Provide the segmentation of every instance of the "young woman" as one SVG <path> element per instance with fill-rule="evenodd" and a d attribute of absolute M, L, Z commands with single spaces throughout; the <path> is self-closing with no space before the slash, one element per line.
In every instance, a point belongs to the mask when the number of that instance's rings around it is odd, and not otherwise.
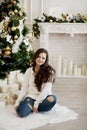
<path fill-rule="evenodd" d="M 34 55 L 32 67 L 31 67 L 28 69 L 27 70 L 24 77 L 24 84 L 17 100 L 15 106 L 16 106 L 16 110 L 17 114 L 21 117 L 25 117 L 29 115 L 30 113 L 35 112 L 45 112 L 49 111 L 53 108 L 56 103 L 57 100 L 55 95 L 52 94 L 52 85 L 55 79 L 55 71 L 48 63 L 48 53 L 46 49 L 42 48 L 41 48 L 37 50 Z"/>

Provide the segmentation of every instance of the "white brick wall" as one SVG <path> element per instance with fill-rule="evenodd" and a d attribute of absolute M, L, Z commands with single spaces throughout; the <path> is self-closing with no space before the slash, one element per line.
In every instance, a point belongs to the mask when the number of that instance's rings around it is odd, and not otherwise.
<path fill-rule="evenodd" d="M 71 59 L 73 60 L 75 64 L 81 65 L 83 64 L 87 64 L 87 36 L 85 34 L 83 35 L 84 34 L 80 35 L 82 34 L 78 35 L 74 35 L 73 39 L 69 34 L 50 34 L 49 42 L 50 46 L 49 50 L 50 54 L 50 62 L 54 60 L 56 60 L 56 59 L 58 55 L 62 55 L 63 57 L 68 59 L 71 60 Z"/>

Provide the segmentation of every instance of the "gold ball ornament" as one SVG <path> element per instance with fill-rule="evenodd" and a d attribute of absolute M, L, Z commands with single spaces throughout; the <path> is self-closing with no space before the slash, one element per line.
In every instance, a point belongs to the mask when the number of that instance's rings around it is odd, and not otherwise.
<path fill-rule="evenodd" d="M 16 1 L 13 1 L 14 4 L 16 4 Z"/>
<path fill-rule="evenodd" d="M 3 53 L 8 56 L 11 54 L 10 50 L 7 50 Z"/>
<path fill-rule="evenodd" d="M 76 20 L 74 20 L 73 23 L 76 23 Z"/>
<path fill-rule="evenodd" d="M 11 30 L 14 31 L 16 30 L 16 27 L 12 27 Z"/>
<path fill-rule="evenodd" d="M 11 50 L 9 46 L 8 46 L 4 49 L 7 50 Z"/>
<path fill-rule="evenodd" d="M 14 39 L 17 40 L 18 38 L 17 34 L 16 36 L 15 34 Z"/>
<path fill-rule="evenodd" d="M 54 21 L 51 19 L 48 21 L 51 23 Z"/>
<path fill-rule="evenodd" d="M 18 10 L 16 9 L 15 8 L 14 13 L 18 13 Z"/>
<path fill-rule="evenodd" d="M 9 46 L 8 46 L 2 50 L 2 53 L 5 55 L 9 56 L 11 54 L 11 50 Z"/>

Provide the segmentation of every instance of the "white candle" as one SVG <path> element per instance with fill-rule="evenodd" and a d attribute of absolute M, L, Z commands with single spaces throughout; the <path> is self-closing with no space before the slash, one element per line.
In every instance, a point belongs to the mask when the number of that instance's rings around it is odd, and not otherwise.
<path fill-rule="evenodd" d="M 77 65 L 74 65 L 73 68 L 73 75 L 76 76 L 77 76 Z"/>
<path fill-rule="evenodd" d="M 87 75 L 87 66 L 86 68 L 86 77 Z"/>
<path fill-rule="evenodd" d="M 73 61 L 71 60 L 69 60 L 68 65 L 68 74 L 71 75 L 72 75 L 73 69 Z"/>
<path fill-rule="evenodd" d="M 81 76 L 81 67 L 78 67 L 77 70 L 77 75 L 80 76 Z"/>
<path fill-rule="evenodd" d="M 63 60 L 62 73 L 63 75 L 67 75 L 67 59 L 63 59 Z"/>
<path fill-rule="evenodd" d="M 86 75 L 86 65 L 82 65 L 81 69 L 81 73 L 82 75 Z"/>
<path fill-rule="evenodd" d="M 61 74 L 62 62 L 62 56 L 60 54 L 57 59 L 57 66 L 56 70 L 57 76 L 60 76 Z"/>

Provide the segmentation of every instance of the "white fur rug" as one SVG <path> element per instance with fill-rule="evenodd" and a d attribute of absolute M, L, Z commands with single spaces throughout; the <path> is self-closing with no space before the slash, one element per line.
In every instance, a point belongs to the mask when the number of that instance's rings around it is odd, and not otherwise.
<path fill-rule="evenodd" d="M 58 123 L 70 120 L 73 120 L 78 118 L 78 114 L 75 112 L 67 108 L 67 107 L 56 104 L 54 108 L 49 112 L 41 113 L 34 113 L 25 118 L 21 118 L 17 116 L 15 110 L 13 106 L 11 105 L 5 107 L 1 107 L 0 105 L 0 130 L 28 130 L 40 127 L 45 125 L 54 123 Z"/>

